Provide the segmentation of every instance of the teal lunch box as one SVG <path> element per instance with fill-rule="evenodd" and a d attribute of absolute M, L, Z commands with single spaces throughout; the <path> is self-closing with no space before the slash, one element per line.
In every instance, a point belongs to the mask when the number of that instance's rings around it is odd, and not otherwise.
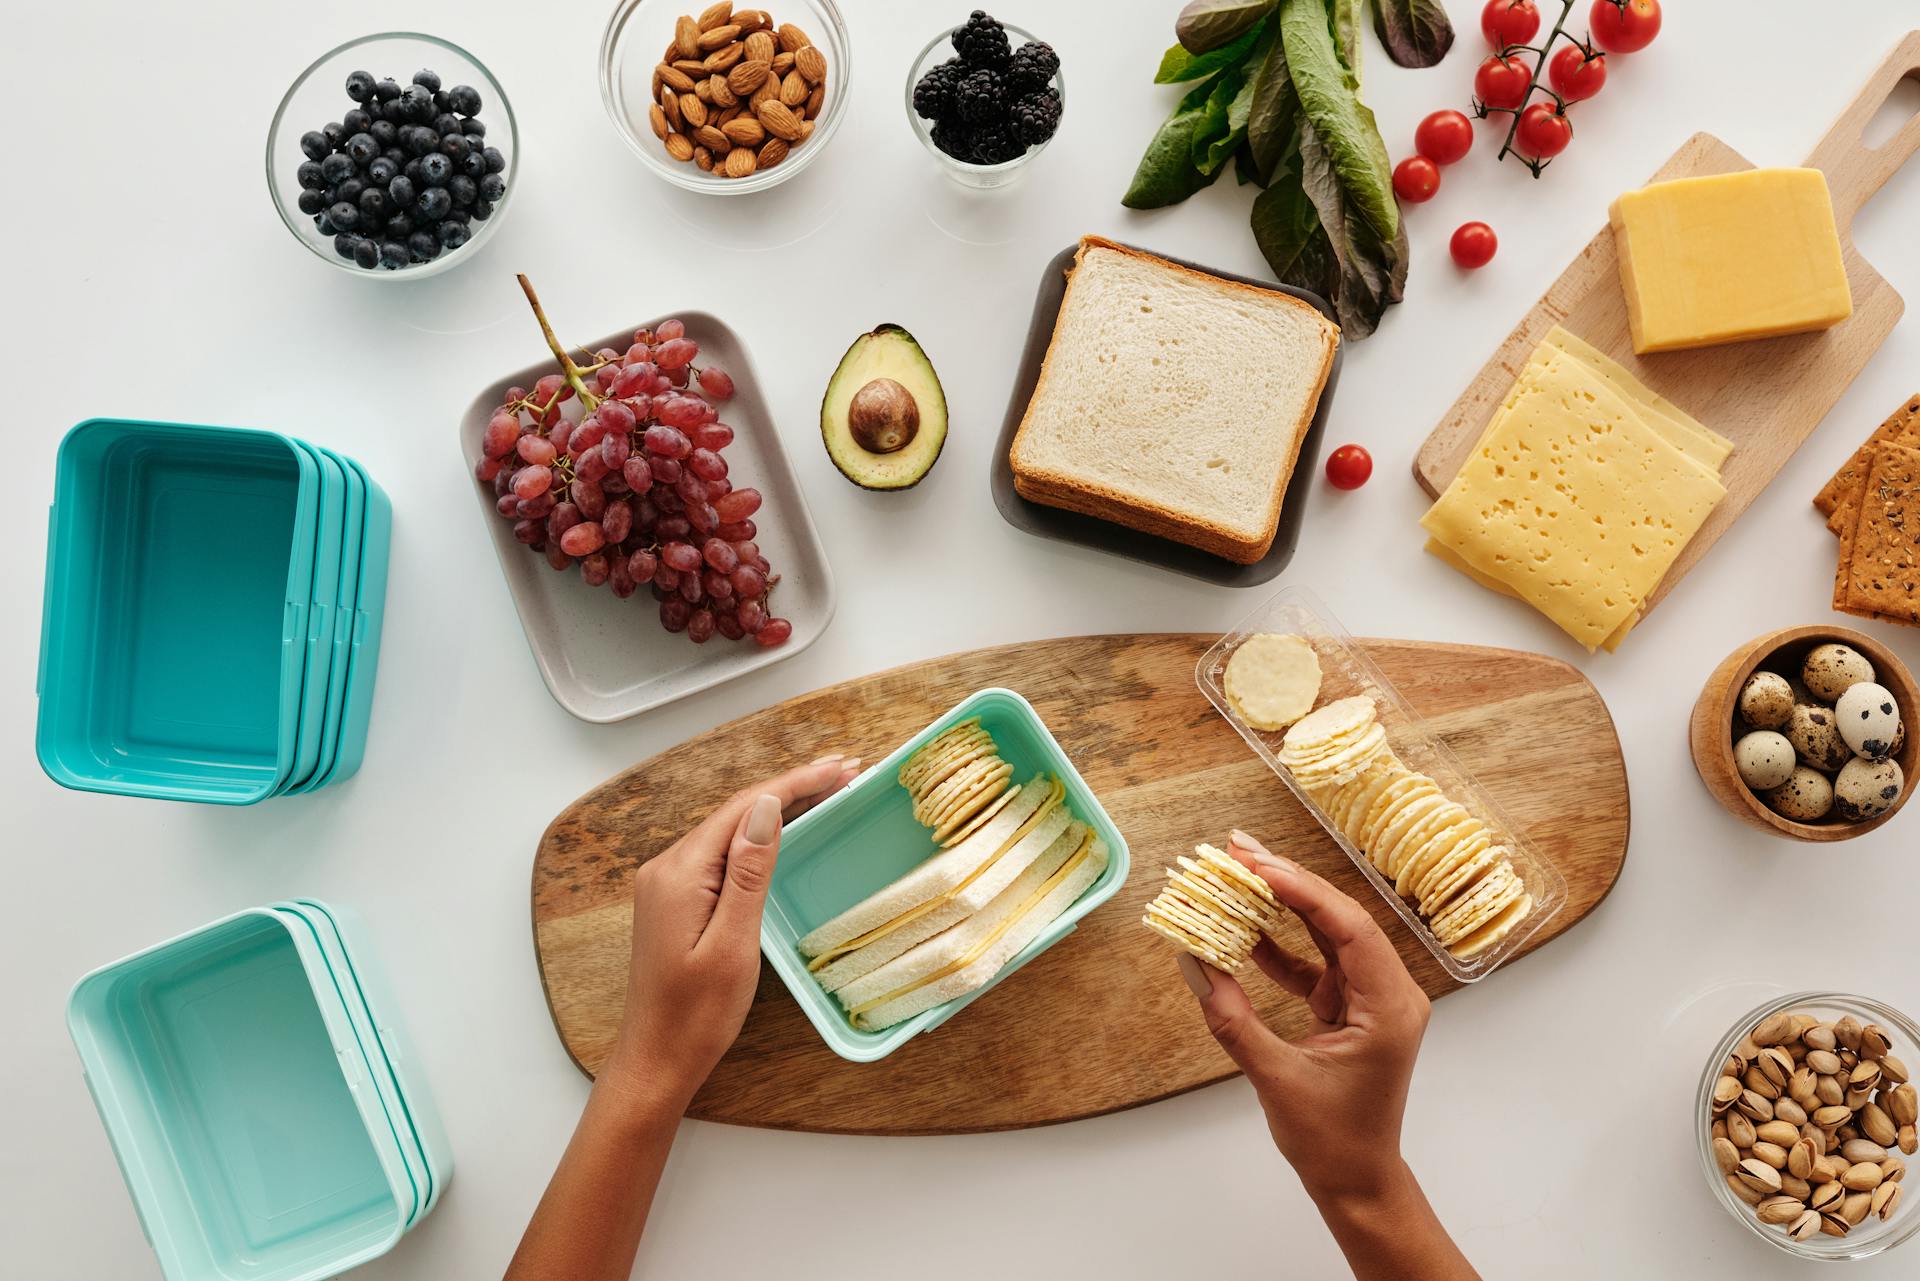
<path fill-rule="evenodd" d="M 362 551 L 366 488 L 358 470 L 341 456 L 320 446 L 311 447 L 338 467 L 346 486 L 337 593 L 330 613 L 320 624 L 325 634 L 328 653 L 322 733 L 316 765 L 304 781 L 293 782 L 284 789 L 287 793 L 309 792 L 322 786 L 330 775 L 338 751 L 342 721 Z"/>
<path fill-rule="evenodd" d="M 347 488 L 344 471 L 330 455 L 302 440 L 292 442 L 316 462 L 321 480 L 319 518 L 314 539 L 314 558 L 308 615 L 300 720 L 293 770 L 281 786 L 282 792 L 293 790 L 310 781 L 321 764 L 321 746 L 324 740 L 335 606 L 341 581 Z"/>
<path fill-rule="evenodd" d="M 358 472 L 365 487 L 365 515 L 357 596 L 348 657 L 348 672 L 339 745 L 331 770 L 318 787 L 344 781 L 356 772 L 364 757 L 374 694 L 383 626 L 393 522 L 391 502 L 383 489 L 356 460 L 349 458 L 343 460 Z"/>
<path fill-rule="evenodd" d="M 864 1063 L 885 1057 L 914 1036 L 936 1028 L 1074 930 L 1077 921 L 1116 893 L 1129 872 L 1129 853 L 1124 838 L 1027 699 L 1009 689 L 989 688 L 971 695 L 881 761 L 866 769 L 850 786 L 787 825 L 762 921 L 761 949 L 829 1046 L 846 1059 Z M 880 1031 L 855 1029 L 835 997 L 824 991 L 807 971 L 797 940 L 937 852 L 928 830 L 914 819 L 909 794 L 897 781 L 898 768 L 907 757 L 954 723 L 977 715 L 1020 781 L 1044 771 L 1064 781 L 1067 806 L 1108 846 L 1109 864 L 1088 890 L 984 986 Z"/>

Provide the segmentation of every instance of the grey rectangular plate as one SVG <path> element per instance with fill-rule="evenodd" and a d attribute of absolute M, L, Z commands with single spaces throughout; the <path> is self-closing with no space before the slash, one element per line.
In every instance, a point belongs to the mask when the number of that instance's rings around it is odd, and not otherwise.
<path fill-rule="evenodd" d="M 703 354 L 734 377 L 736 396 L 716 406 L 737 435 L 725 454 L 735 486 L 758 488 L 765 500 L 755 517 L 756 539 L 780 580 L 772 600 L 777 614 L 792 621 L 794 632 L 784 645 L 771 649 L 718 636 L 700 646 L 659 626 L 657 605 L 645 588 L 621 601 L 608 589 L 587 587 L 576 569 L 560 572 L 513 538 L 512 523 L 497 515 L 492 489 L 472 478 L 486 423 L 510 385 L 528 387 L 555 367 L 549 358 L 494 381 L 476 397 L 460 424 L 460 445 L 466 476 L 494 542 L 504 576 L 537 665 L 553 697 L 572 714 L 590 722 L 610 722 L 632 716 L 801 653 L 826 629 L 835 607 L 834 583 L 823 547 L 740 337 L 709 312 L 678 312 Z M 634 330 L 660 323 L 654 318 L 585 345 L 585 350 L 627 349 Z"/>
<path fill-rule="evenodd" d="M 1273 544 L 1263 560 L 1244 566 L 1206 552 L 1093 517 L 1032 502 L 1016 493 L 1009 451 L 1037 382 L 1065 292 L 1067 275 L 1079 245 L 1069 245 L 1048 262 L 1039 285 L 1025 349 L 1014 382 L 1005 421 L 989 468 L 995 504 L 1008 523 L 1032 535 L 1074 543 L 1225 586 L 1249 587 L 1275 578 L 1290 560 L 1298 540 L 1307 490 L 1318 467 L 1320 443 L 1344 355 L 1345 341 L 1337 345 L 1325 385 L 1287 487 Z M 1271 292 L 1287 294 L 1308 302 L 1332 320 L 1336 316 L 1327 302 L 1313 293 L 1275 282 L 1257 280 L 1163 255 L 1156 255 L 1192 269 Z"/>

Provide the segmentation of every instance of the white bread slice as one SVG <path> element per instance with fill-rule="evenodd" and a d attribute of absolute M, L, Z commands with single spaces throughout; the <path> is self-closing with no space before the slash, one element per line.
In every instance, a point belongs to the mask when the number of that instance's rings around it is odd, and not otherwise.
<path fill-rule="evenodd" d="M 814 977 L 826 991 L 833 992 L 876 969 L 916 945 L 965 920 L 981 910 L 1047 851 L 1075 820 L 1066 803 L 1054 806 L 1031 832 L 933 910 L 816 970 Z"/>
<path fill-rule="evenodd" d="M 797 946 L 805 957 L 816 958 L 955 888 L 993 855 L 1049 798 L 1054 790 L 1042 774 L 1023 787 L 1018 795 L 980 830 L 959 845 L 937 852 L 901 877 L 802 937 Z"/>
<path fill-rule="evenodd" d="M 1106 845 L 1077 822 L 1032 866 L 979 914 L 922 944 L 837 994 L 858 1028 L 877 1031 L 983 986 L 1087 890 L 1105 869 L 1109 857 Z"/>
<path fill-rule="evenodd" d="M 1037 384 L 1009 453 L 1017 493 L 1033 501 L 1086 514 L 1187 544 L 1243 564 L 1261 560 L 1273 541 L 1287 484 L 1323 391 L 1340 330 L 1312 305 L 1288 295 L 1218 278 L 1098 237 L 1082 238 Z"/>

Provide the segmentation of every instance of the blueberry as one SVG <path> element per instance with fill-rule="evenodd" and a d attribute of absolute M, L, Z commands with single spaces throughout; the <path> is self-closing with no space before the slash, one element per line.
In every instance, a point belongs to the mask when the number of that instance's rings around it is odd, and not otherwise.
<path fill-rule="evenodd" d="M 502 172 L 507 165 L 504 156 L 496 147 L 486 147 L 483 152 L 485 159 L 487 170 L 494 173 Z"/>
<path fill-rule="evenodd" d="M 442 85 L 441 77 L 435 72 L 429 69 L 422 69 L 413 74 L 412 83 L 423 87 L 430 92 L 438 91 Z"/>
<path fill-rule="evenodd" d="M 338 234 L 338 229 L 334 227 L 324 211 L 316 215 L 314 219 L 315 227 L 321 235 L 331 237 Z"/>
<path fill-rule="evenodd" d="M 443 221 L 459 223 L 466 226 L 471 220 L 470 209 L 456 206 L 446 215 Z"/>
<path fill-rule="evenodd" d="M 493 211 L 493 203 L 483 198 L 476 201 L 470 212 L 473 219 L 480 221 L 484 221 L 490 217 Z"/>
<path fill-rule="evenodd" d="M 351 231 L 357 228 L 360 222 L 360 211 L 356 205 L 345 200 L 340 200 L 327 208 L 327 216 L 334 226 L 343 231 Z"/>
<path fill-rule="evenodd" d="M 499 201 L 505 194 L 505 180 L 499 173 L 488 173 L 479 181 L 478 190 L 480 198 L 490 203 Z"/>
<path fill-rule="evenodd" d="M 432 152 L 438 145 L 439 138 L 431 129 L 418 125 L 410 126 L 402 134 L 401 143 L 410 155 L 418 157 Z"/>
<path fill-rule="evenodd" d="M 377 109 L 381 118 L 393 123 L 399 124 L 406 121 L 406 106 L 400 98 L 396 98 L 377 104 Z"/>
<path fill-rule="evenodd" d="M 447 189 L 454 205 L 458 208 L 469 208 L 478 197 L 478 189 L 474 180 L 463 175 L 455 175 L 447 182 Z"/>
<path fill-rule="evenodd" d="M 466 226 L 456 222 L 443 222 L 438 226 L 437 237 L 442 247 L 449 250 L 456 249 L 465 244 L 470 239 L 470 234 Z"/>
<path fill-rule="evenodd" d="M 436 90 L 433 95 L 434 105 L 436 112 L 450 112 L 450 101 L 448 93 L 444 90 Z"/>
<path fill-rule="evenodd" d="M 472 178 L 479 179 L 487 173 L 487 168 L 484 156 L 480 151 L 471 150 L 459 162 L 460 171 Z"/>
<path fill-rule="evenodd" d="M 353 161 L 343 154 L 331 153 L 319 162 L 323 179 L 327 184 L 332 185 L 345 181 L 353 175 L 355 168 Z"/>
<path fill-rule="evenodd" d="M 350 110 L 343 115 L 341 122 L 350 135 L 365 132 L 369 129 L 373 118 L 367 111 L 358 108 Z"/>
<path fill-rule="evenodd" d="M 374 241 L 364 238 L 357 238 L 353 247 L 353 258 L 357 266 L 370 269 L 377 265 L 379 258 L 379 250 Z"/>
<path fill-rule="evenodd" d="M 391 78 L 383 78 L 377 82 L 374 88 L 374 97 L 381 102 L 386 102 L 400 97 L 402 91 L 399 83 Z"/>
<path fill-rule="evenodd" d="M 368 131 L 380 145 L 384 149 L 393 147 L 397 140 L 397 126 L 391 121 L 381 119 L 372 121 L 368 127 Z"/>
<path fill-rule="evenodd" d="M 406 114 L 408 119 L 418 122 L 424 122 L 432 118 L 434 111 L 431 91 L 415 84 L 403 91 L 401 101 L 406 104 Z"/>
<path fill-rule="evenodd" d="M 349 135 L 342 124 L 337 122 L 330 122 L 322 127 L 320 132 L 326 140 L 330 150 L 337 150 L 341 148 Z"/>
<path fill-rule="evenodd" d="M 435 152 L 422 156 L 420 163 L 420 176 L 429 187 L 445 186 L 453 172 L 452 162 L 447 156 Z"/>
<path fill-rule="evenodd" d="M 474 116 L 479 114 L 482 109 L 482 100 L 477 90 L 468 85 L 456 85 L 447 91 L 450 109 L 464 116 Z"/>
<path fill-rule="evenodd" d="M 455 161 L 461 160 L 473 150 L 472 140 L 458 132 L 442 134 L 438 149 L 441 154 Z"/>
<path fill-rule="evenodd" d="M 319 163 L 311 159 L 302 162 L 297 168 L 297 178 L 300 186 L 304 189 L 318 189 L 325 185 L 322 169 Z"/>
<path fill-rule="evenodd" d="M 386 216 L 389 211 L 390 203 L 387 192 L 382 187 L 372 186 L 360 193 L 357 203 L 362 213 L 367 216 L 370 223 Z"/>
<path fill-rule="evenodd" d="M 403 208 L 411 205 L 416 195 L 416 188 L 413 179 L 404 173 L 391 179 L 388 188 L 388 195 L 395 206 Z"/>
<path fill-rule="evenodd" d="M 367 184 L 362 180 L 356 177 L 341 183 L 333 189 L 333 198 L 337 201 L 357 202 L 360 196 L 367 188 Z"/>
<path fill-rule="evenodd" d="M 437 256 L 440 246 L 437 238 L 432 232 L 421 230 L 411 234 L 408 240 L 408 247 L 413 258 L 418 261 L 427 261 Z"/>
<path fill-rule="evenodd" d="M 368 72 L 363 70 L 355 70 L 347 76 L 345 86 L 347 95 L 356 102 L 365 102 L 374 96 L 376 79 Z"/>
<path fill-rule="evenodd" d="M 383 155 L 372 161 L 367 170 L 369 180 L 384 187 L 400 172 L 400 166 Z"/>
<path fill-rule="evenodd" d="M 301 136 L 299 144 L 303 153 L 310 159 L 316 161 L 324 159 L 332 149 L 330 142 L 321 131 L 308 131 Z"/>
<path fill-rule="evenodd" d="M 406 152 L 400 146 L 390 146 L 382 154 L 384 158 L 392 163 L 397 169 L 404 166 L 409 158 Z"/>
<path fill-rule="evenodd" d="M 486 130 L 484 122 L 471 118 L 463 121 L 461 125 L 462 132 L 471 137 L 477 138 L 484 137 Z"/>
<path fill-rule="evenodd" d="M 379 155 L 380 147 L 371 135 L 364 131 L 353 135 L 348 141 L 346 147 L 346 154 L 356 165 L 367 166 Z"/>
<path fill-rule="evenodd" d="M 359 238 L 349 234 L 342 233 L 334 236 L 333 245 L 338 256 L 350 260 L 354 257 L 355 246 Z"/>
<path fill-rule="evenodd" d="M 387 219 L 385 226 L 386 235 L 390 240 L 403 241 L 416 230 L 415 222 L 409 214 L 403 211 L 394 214 Z"/>
<path fill-rule="evenodd" d="M 458 133 L 461 129 L 460 117 L 448 112 L 434 116 L 430 123 L 432 128 L 443 136 L 449 133 Z"/>
<path fill-rule="evenodd" d="M 403 168 L 403 174 L 418 183 L 419 179 L 420 163 L 418 157 L 407 161 Z"/>
<path fill-rule="evenodd" d="M 415 216 L 431 223 L 444 218 L 451 208 L 451 198 L 445 187 L 431 186 L 420 192 L 414 204 Z M 335 206 L 336 214 L 341 206 Z"/>
<path fill-rule="evenodd" d="M 381 266 L 390 269 L 405 267 L 410 262 L 410 250 L 403 240 L 386 240 L 379 245 L 379 262 Z"/>
<path fill-rule="evenodd" d="M 298 202 L 298 207 L 302 213 L 310 215 L 317 214 L 327 206 L 321 191 L 306 188 L 299 193 Z"/>

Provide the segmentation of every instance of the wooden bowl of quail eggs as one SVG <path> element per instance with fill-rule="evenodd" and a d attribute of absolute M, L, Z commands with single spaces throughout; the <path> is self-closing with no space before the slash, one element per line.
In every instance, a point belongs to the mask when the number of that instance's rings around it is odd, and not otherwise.
<path fill-rule="evenodd" d="M 1920 737 L 1906 734 L 1905 716 L 1920 708 L 1920 688 L 1900 659 L 1870 637 L 1846 627 L 1812 626 L 1780 630 L 1757 638 L 1728 656 L 1707 681 L 1690 717 L 1690 748 L 1696 768 L 1709 790 L 1730 813 L 1760 830 L 1810 842 L 1856 838 L 1890 820 L 1906 801 L 1920 752 Z"/>

